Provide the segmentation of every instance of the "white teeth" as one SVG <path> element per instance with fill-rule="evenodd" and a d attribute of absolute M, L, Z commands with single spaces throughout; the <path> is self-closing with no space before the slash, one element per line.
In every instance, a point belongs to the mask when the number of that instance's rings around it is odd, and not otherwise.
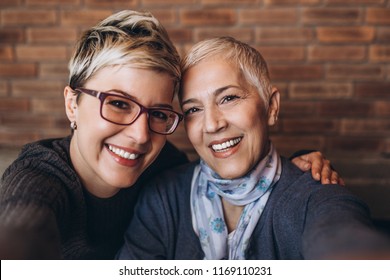
<path fill-rule="evenodd" d="M 134 160 L 140 156 L 139 154 L 130 153 L 121 149 L 114 147 L 110 145 L 108 145 L 109 150 L 110 150 L 117 155 L 123 158 L 128 159 Z"/>
<path fill-rule="evenodd" d="M 224 150 L 233 146 L 234 146 L 240 142 L 242 138 L 235 138 L 237 139 L 230 140 L 223 143 L 222 144 L 218 144 L 212 145 L 212 149 L 217 152 L 220 151 Z"/>

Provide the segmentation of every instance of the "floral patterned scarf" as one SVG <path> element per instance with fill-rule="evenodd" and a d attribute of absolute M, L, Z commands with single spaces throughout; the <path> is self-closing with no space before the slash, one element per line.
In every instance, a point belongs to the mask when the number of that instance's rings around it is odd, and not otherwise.
<path fill-rule="evenodd" d="M 191 191 L 191 201 L 192 221 L 194 230 L 199 237 L 202 248 L 205 254 L 205 259 L 245 259 L 245 252 L 253 231 L 258 222 L 272 189 L 272 186 L 279 180 L 281 172 L 281 159 L 271 143 L 270 151 L 266 157 L 251 171 L 243 177 L 231 180 L 223 179 L 217 174 L 202 160 L 195 169 L 192 182 Z M 227 227 L 224 220 L 221 198 L 222 197 L 233 205 L 245 205 L 235 230 L 228 235 Z"/>

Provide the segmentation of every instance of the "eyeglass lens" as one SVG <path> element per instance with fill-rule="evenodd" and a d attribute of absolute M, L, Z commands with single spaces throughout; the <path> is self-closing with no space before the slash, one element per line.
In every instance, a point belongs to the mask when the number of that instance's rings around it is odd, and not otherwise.
<path fill-rule="evenodd" d="M 130 124 L 137 118 L 141 111 L 141 107 L 136 103 L 127 98 L 122 98 L 118 96 L 108 95 L 102 104 L 102 116 L 106 119 L 112 122 L 120 124 Z M 156 109 L 148 109 L 149 116 L 148 120 L 150 129 L 158 133 L 170 133 L 178 121 L 178 115 L 171 111 L 160 108 Z"/>

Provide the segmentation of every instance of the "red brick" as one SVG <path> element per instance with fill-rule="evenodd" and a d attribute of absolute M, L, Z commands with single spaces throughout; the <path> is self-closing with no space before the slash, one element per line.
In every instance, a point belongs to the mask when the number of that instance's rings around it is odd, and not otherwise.
<path fill-rule="evenodd" d="M 206 6 L 207 5 L 214 5 L 225 6 L 227 5 L 232 6 L 236 6 L 240 7 L 240 8 L 244 6 L 249 5 L 259 4 L 260 0 L 239 0 L 241 1 L 233 0 L 200 0 L 201 4 Z"/>
<path fill-rule="evenodd" d="M 43 43 L 58 44 L 69 43 L 74 44 L 78 37 L 77 31 L 72 28 L 57 27 L 55 28 L 33 28 L 27 29 L 27 37 L 29 42 L 34 43 Z"/>
<path fill-rule="evenodd" d="M 361 13 L 361 9 L 355 8 L 307 8 L 302 11 L 302 22 L 305 24 L 354 24 L 359 23 L 362 17 Z"/>
<path fill-rule="evenodd" d="M 141 0 L 144 7 L 145 6 L 154 6 L 152 7 L 159 6 L 167 6 L 172 7 L 172 5 L 176 7 L 177 6 L 186 6 L 191 4 L 195 4 L 199 1 L 197 0 L 167 0 L 163 1 L 159 0 Z"/>
<path fill-rule="evenodd" d="M 67 80 L 69 75 L 69 72 L 67 67 L 67 63 L 63 62 L 63 63 L 52 62 L 54 63 L 40 63 L 39 68 L 39 77 L 44 78 L 57 78 L 63 80 Z"/>
<path fill-rule="evenodd" d="M 22 2 L 22 0 L 1 0 L 0 5 L 1 8 L 6 7 L 20 6 Z"/>
<path fill-rule="evenodd" d="M 305 48 L 302 46 L 260 46 L 256 48 L 261 52 L 266 61 L 303 61 L 305 58 Z"/>
<path fill-rule="evenodd" d="M 283 132 L 293 133 L 314 134 L 327 135 L 337 133 L 339 128 L 339 120 L 323 119 L 313 119 L 315 118 L 307 119 L 297 119 L 290 118 L 282 120 L 283 124 Z"/>
<path fill-rule="evenodd" d="M 31 108 L 33 113 L 38 114 L 62 115 L 65 114 L 65 110 L 64 99 L 62 98 L 55 98 L 57 99 L 51 98 L 45 98 L 47 99 L 42 98 L 36 99 L 35 98 L 31 100 Z"/>
<path fill-rule="evenodd" d="M 61 82 L 57 81 L 44 80 L 46 81 L 36 80 L 27 80 L 23 81 L 14 82 L 12 86 L 12 95 L 16 97 L 31 97 L 35 98 L 40 97 L 50 97 L 54 98 L 63 97 L 62 93 L 65 85 Z"/>
<path fill-rule="evenodd" d="M 388 28 L 377 28 L 377 41 L 380 42 L 389 42 L 390 40 L 390 29 Z"/>
<path fill-rule="evenodd" d="M 390 117 L 390 101 L 386 101 L 380 100 L 382 101 L 375 101 L 373 105 L 374 107 L 375 116 L 382 117 Z"/>
<path fill-rule="evenodd" d="M 314 38 L 314 34 L 313 29 L 309 28 L 294 28 L 286 27 L 282 28 L 278 27 L 263 28 L 263 27 L 256 30 L 256 42 L 263 44 L 267 43 L 284 44 L 282 45 L 295 44 L 308 43 Z"/>
<path fill-rule="evenodd" d="M 368 8 L 366 11 L 366 21 L 371 24 L 386 24 L 386 25 L 390 24 L 390 8 Z"/>
<path fill-rule="evenodd" d="M 359 135 L 363 136 L 384 135 L 390 135 L 390 120 L 364 119 L 366 120 L 356 119 L 353 120 L 349 119 L 345 119 L 341 121 L 341 133 L 344 135 Z"/>
<path fill-rule="evenodd" d="M 353 117 L 360 118 L 372 116 L 374 115 L 374 106 L 372 103 L 364 102 L 350 101 L 338 100 L 337 102 L 331 101 L 327 101 L 321 102 L 318 106 L 318 113 L 320 116 L 337 117 Z"/>
<path fill-rule="evenodd" d="M 111 8 L 117 7 L 121 8 L 126 7 L 126 9 L 133 9 L 136 7 L 137 1 L 138 0 L 86 0 L 84 1 L 87 7 Z"/>
<path fill-rule="evenodd" d="M 153 9 L 152 13 L 166 28 L 169 26 L 173 26 L 177 25 L 178 17 L 176 12 L 172 9 Z"/>
<path fill-rule="evenodd" d="M 14 28 L 8 28 L 6 29 L 0 29 L 0 43 L 20 43 L 24 42 L 25 39 L 24 32 L 22 29 Z"/>
<path fill-rule="evenodd" d="M 324 77 L 323 67 L 319 65 L 270 65 L 269 69 L 270 71 L 270 75 L 272 80 L 307 80 L 320 79 Z"/>
<path fill-rule="evenodd" d="M 390 82 L 372 82 L 368 83 L 357 83 L 355 86 L 355 96 L 361 98 L 382 99 L 390 99 Z"/>
<path fill-rule="evenodd" d="M 373 41 L 375 34 L 375 28 L 367 26 L 347 27 L 343 27 L 339 26 L 337 27 L 318 27 L 317 31 L 318 41 L 328 43 L 330 42 L 337 43 L 367 43 Z"/>
<path fill-rule="evenodd" d="M 0 97 L 4 97 L 8 95 L 8 82 L 3 80 L 0 80 Z"/>
<path fill-rule="evenodd" d="M 334 152 L 340 151 L 345 152 L 353 152 L 356 154 L 357 152 L 372 153 L 376 153 L 382 150 L 384 144 L 382 139 L 378 137 L 337 137 L 333 138 L 327 138 L 327 147 Z"/>
<path fill-rule="evenodd" d="M 195 41 L 199 41 L 202 40 L 219 36 L 222 34 L 225 36 L 230 36 L 244 42 L 252 42 L 254 39 L 254 33 L 253 28 L 235 28 L 227 29 L 222 27 L 218 28 L 209 27 L 205 27 L 203 28 L 199 28 L 196 32 Z"/>
<path fill-rule="evenodd" d="M 239 22 L 246 25 L 252 25 L 256 24 L 263 25 L 293 25 L 297 23 L 299 18 L 296 9 L 277 8 L 279 9 L 244 9 L 239 12 Z"/>
<path fill-rule="evenodd" d="M 1 46 L 0 44 L 0 61 L 10 61 L 14 60 L 14 55 L 13 50 L 11 46 Z"/>
<path fill-rule="evenodd" d="M 390 62 L 390 46 L 386 45 L 371 45 L 369 51 L 369 56 L 371 61 L 376 62 Z"/>
<path fill-rule="evenodd" d="M 56 61 L 67 60 L 67 56 L 66 47 L 60 46 L 18 46 L 16 49 L 16 55 L 19 60 L 32 61 L 46 61 L 51 60 Z"/>
<path fill-rule="evenodd" d="M 46 115 L 37 115 L 29 113 L 22 113 L 20 111 L 16 112 L 9 112 L 8 114 L 4 115 L 1 117 L 3 126 L 13 127 L 17 127 L 21 129 L 42 129 L 42 127 L 49 129 L 50 127 L 54 127 L 54 122 L 53 118 L 49 117 Z"/>
<path fill-rule="evenodd" d="M 312 102 L 304 101 L 300 102 L 294 101 L 287 101 L 283 99 L 281 101 L 281 109 L 280 114 L 281 118 L 288 117 L 294 117 L 298 116 L 305 117 L 309 116 L 312 117 L 316 115 L 317 115 L 317 109 L 316 105 Z"/>
<path fill-rule="evenodd" d="M 0 112 L 6 112 L 20 111 L 20 112 L 24 111 L 28 111 L 30 107 L 30 103 L 28 99 L 24 98 L 10 98 L 6 97 L 4 98 L 0 98 Z"/>
<path fill-rule="evenodd" d="M 366 57 L 366 48 L 363 46 L 329 46 L 315 45 L 313 46 L 309 46 L 308 51 L 308 59 L 311 61 L 321 61 L 325 62 L 330 61 L 363 61 Z"/>
<path fill-rule="evenodd" d="M 370 5 L 370 4 L 375 5 L 383 4 L 385 0 L 325 0 L 328 5 L 336 4 L 347 5 L 357 5 L 361 4 Z"/>
<path fill-rule="evenodd" d="M 213 9 L 191 10 L 184 10 L 180 12 L 180 20 L 183 25 L 190 26 L 199 26 L 220 25 L 226 26 L 229 25 L 234 25 L 237 21 L 237 17 L 235 9 L 220 8 L 222 9 Z"/>
<path fill-rule="evenodd" d="M 377 65 L 330 65 L 327 70 L 327 77 L 337 79 L 353 79 L 357 80 L 364 79 L 378 80 L 384 77 L 385 73 L 383 66 Z"/>
<path fill-rule="evenodd" d="M 63 26 L 67 26 L 80 27 L 78 26 L 88 27 L 96 25 L 96 24 L 104 19 L 113 13 L 111 10 L 94 10 L 88 9 L 90 10 L 62 10 L 60 14 L 60 20 Z"/>
<path fill-rule="evenodd" d="M 26 5 L 29 6 L 46 6 L 44 7 L 51 6 L 67 6 L 72 5 L 72 6 L 80 4 L 81 0 L 25 0 Z"/>
<path fill-rule="evenodd" d="M 285 132 L 281 135 L 271 135 L 271 139 L 276 148 L 280 154 L 285 156 L 289 156 L 293 153 L 298 150 L 307 149 L 311 149 L 324 151 L 324 138 L 320 136 L 310 136 L 312 135 L 304 136 L 306 135 L 295 136 L 287 135 Z"/>
<path fill-rule="evenodd" d="M 30 26 L 43 25 L 51 25 L 55 23 L 57 19 L 55 11 L 51 10 L 3 10 L 2 13 L 2 23 L 4 26 L 17 25 L 26 25 Z"/>
<path fill-rule="evenodd" d="M 342 83 L 322 82 L 317 83 L 295 83 L 291 84 L 289 94 L 290 98 L 295 99 L 305 99 L 309 100 L 328 99 L 347 99 L 352 97 L 353 93 L 353 87 L 352 83 Z"/>
<path fill-rule="evenodd" d="M 35 131 L 33 130 L 19 129 L 12 127 L 13 128 L 8 128 L 0 127 L 0 145 L 2 146 L 13 147 L 21 147 L 21 146 L 30 142 L 39 140 L 41 138 L 39 134 Z"/>
<path fill-rule="evenodd" d="M 35 77 L 37 72 L 36 67 L 36 65 L 32 63 L 20 63 L 14 64 L 0 63 L 0 78 L 7 78 L 16 77 L 14 78 L 21 77 Z"/>
<path fill-rule="evenodd" d="M 299 5 L 303 6 L 306 5 L 315 5 L 321 3 L 321 0 L 264 0 L 265 5 L 271 6 L 274 5 Z"/>

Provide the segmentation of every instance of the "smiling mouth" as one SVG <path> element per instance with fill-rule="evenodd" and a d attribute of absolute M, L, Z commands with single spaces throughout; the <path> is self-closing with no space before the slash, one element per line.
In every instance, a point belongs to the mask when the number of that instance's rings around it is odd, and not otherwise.
<path fill-rule="evenodd" d="M 125 159 L 134 160 L 140 157 L 140 154 L 132 153 L 130 153 L 122 149 L 109 145 L 108 144 L 108 149 L 118 156 Z"/>
<path fill-rule="evenodd" d="M 220 144 L 215 144 L 211 146 L 212 150 L 215 152 L 223 152 L 230 148 L 234 147 L 235 146 L 242 141 L 242 137 L 238 137 L 240 138 L 234 138 L 236 139 L 229 140 Z"/>

